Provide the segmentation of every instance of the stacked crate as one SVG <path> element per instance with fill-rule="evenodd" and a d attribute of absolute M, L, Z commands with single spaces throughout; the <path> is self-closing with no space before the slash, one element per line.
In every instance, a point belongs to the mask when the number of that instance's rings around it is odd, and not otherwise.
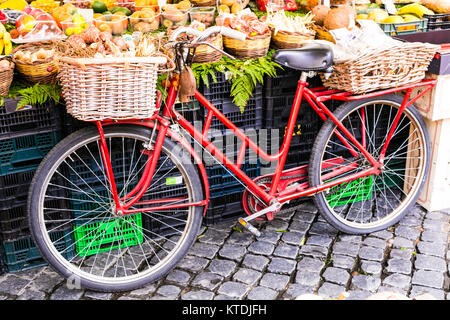
<path fill-rule="evenodd" d="M 61 119 L 58 107 L 52 102 L 20 108 L 17 107 L 17 101 L 13 99 L 5 99 L 5 105 L 0 108 L 0 235 L 2 259 L 8 272 L 14 272 L 45 264 L 31 238 L 28 226 L 27 198 L 30 185 L 36 169 L 45 156 L 61 139 Z M 60 233 L 65 231 L 59 231 L 51 236 L 60 238 Z M 68 240 L 60 245 L 65 246 L 71 240 Z"/>
<path fill-rule="evenodd" d="M 244 186 L 229 169 L 225 168 L 220 164 L 206 151 L 201 148 L 197 143 L 193 143 L 194 148 L 202 158 L 206 168 L 210 189 L 210 200 L 204 220 L 205 225 L 210 225 L 228 219 L 234 218 L 243 214 L 242 197 Z M 231 84 L 225 77 L 225 73 L 215 72 L 216 83 L 209 77 L 209 85 L 201 83 L 198 90 L 221 112 L 240 129 L 251 137 L 256 137 L 258 130 L 262 128 L 263 122 L 263 104 L 262 85 L 257 85 L 245 108 L 244 114 L 234 103 L 230 96 Z M 214 116 L 210 128 L 208 139 L 235 164 L 242 141 L 238 138 Z M 242 171 L 252 178 L 259 176 L 261 166 L 254 151 L 248 148 L 241 166 Z M 195 119 L 197 123 L 197 128 L 201 130 L 209 110 L 200 105 L 197 110 Z"/>
<path fill-rule="evenodd" d="M 285 136 L 286 128 L 295 97 L 297 87 L 301 72 L 291 69 L 287 69 L 282 71 L 278 71 L 276 77 L 266 77 L 264 85 L 264 128 L 267 130 L 269 139 L 267 143 L 267 147 L 268 153 L 276 153 L 281 146 Z M 308 163 L 315 138 L 323 122 L 311 106 L 304 99 L 302 102 L 292 136 L 289 151 L 284 168 L 288 169 Z M 266 161 L 263 168 L 263 173 L 268 174 L 274 172 L 277 162 L 267 163 Z M 319 77 L 315 77 L 308 80 L 309 87 L 320 86 L 320 81 Z"/>

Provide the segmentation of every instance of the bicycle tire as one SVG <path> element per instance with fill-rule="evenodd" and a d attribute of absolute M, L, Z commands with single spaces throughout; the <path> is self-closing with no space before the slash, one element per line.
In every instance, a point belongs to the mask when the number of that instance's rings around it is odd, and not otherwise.
<path fill-rule="evenodd" d="M 415 204 L 423 187 L 429 171 L 430 161 L 430 146 L 427 128 L 417 109 L 412 105 L 404 110 L 387 151 L 382 173 L 346 183 L 314 195 L 314 201 L 324 219 L 337 229 L 345 233 L 354 234 L 365 234 L 386 229 L 399 221 Z M 377 160 L 394 117 L 392 110 L 397 110 L 402 103 L 403 97 L 393 94 L 389 94 L 381 97 L 343 103 L 333 114 L 355 135 L 360 144 L 363 140 L 363 130 L 366 137 L 367 149 Z M 356 160 L 349 154 L 337 139 L 334 131 L 338 126 L 329 118 L 321 128 L 313 146 L 309 166 L 309 180 L 310 186 L 317 186 L 324 182 L 321 177 L 326 171 L 322 166 L 323 160 L 347 156 L 342 166 Z M 410 175 L 410 170 L 406 161 L 419 163 L 412 174 L 416 172 L 415 176 Z M 364 160 L 358 160 L 360 164 L 356 170 L 361 171 L 363 167 L 370 168 Z M 382 129 L 387 117 L 388 122 L 386 129 Z M 365 123 L 358 130 L 358 122 Z"/>
<path fill-rule="evenodd" d="M 44 259 L 60 274 L 81 287 L 106 292 L 127 291 L 141 287 L 148 283 L 156 281 L 168 273 L 186 254 L 194 242 L 201 226 L 203 206 L 189 207 L 186 220 L 186 225 L 181 233 L 166 239 L 176 239 L 172 242 L 178 241 L 171 249 L 169 244 L 160 258 L 156 252 L 152 255 L 157 257 L 160 262 L 155 262 L 154 270 L 150 267 L 146 253 L 143 249 L 148 247 L 146 242 L 139 243 L 143 258 L 146 262 L 150 271 L 140 271 L 141 265 L 136 265 L 135 275 L 127 275 L 124 256 L 128 254 L 132 258 L 126 261 L 134 260 L 132 252 L 134 247 L 125 247 L 122 258 L 125 277 L 105 277 L 107 261 L 101 275 L 88 274 L 81 265 L 78 251 L 75 257 L 64 257 L 57 247 L 57 242 L 53 243 L 45 219 L 45 198 L 49 189 L 50 181 L 56 176 L 55 172 L 67 157 L 74 154 L 72 150 L 78 151 L 92 141 L 98 141 L 99 137 L 98 130 L 94 127 L 80 130 L 68 136 L 52 149 L 42 162 L 37 171 L 31 184 L 28 205 L 30 215 L 29 220 L 30 229 L 34 241 Z M 189 154 L 175 142 L 165 137 L 161 153 L 166 155 L 179 170 L 186 185 L 187 193 L 192 201 L 199 201 L 203 199 L 202 184 L 196 168 L 192 162 Z M 131 137 L 141 141 L 148 141 L 152 131 L 142 126 L 111 126 L 104 128 L 105 138 L 111 140 L 116 137 Z M 113 257 L 118 248 L 121 255 L 121 246 L 114 246 L 112 242 L 109 255 L 114 251 Z M 91 269 L 92 271 L 98 255 L 100 262 L 102 253 L 99 248 Z M 142 226 L 139 237 L 145 240 L 146 230 Z M 127 220 L 117 218 L 121 226 L 127 224 Z M 129 223 L 135 233 L 135 224 Z M 107 223 L 116 221 L 108 217 Z M 83 261 L 87 260 L 91 257 L 86 254 Z M 161 238 L 156 237 L 154 242 L 161 240 Z M 147 233 L 147 238 L 155 235 Z M 72 219 L 72 224 L 77 221 Z M 73 211 L 70 217 L 74 217 Z M 166 241 L 160 247 L 164 247 Z M 113 242 L 116 241 L 114 234 Z M 74 264 L 79 263 L 80 267 Z M 115 272 L 117 274 L 117 264 Z M 105 244 L 101 243 L 100 247 Z"/>

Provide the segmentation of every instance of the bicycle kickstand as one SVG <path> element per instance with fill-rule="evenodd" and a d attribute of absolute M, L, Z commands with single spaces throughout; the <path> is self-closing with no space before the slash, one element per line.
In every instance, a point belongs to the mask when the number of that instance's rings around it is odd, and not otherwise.
<path fill-rule="evenodd" d="M 245 218 L 239 218 L 238 221 L 241 225 L 257 237 L 258 237 L 262 234 L 253 226 L 248 222 L 250 221 L 265 214 L 272 212 L 276 212 L 280 210 L 281 206 L 281 204 L 277 201 L 275 202 L 274 202 L 269 206 L 260 211 L 257 212 Z"/>

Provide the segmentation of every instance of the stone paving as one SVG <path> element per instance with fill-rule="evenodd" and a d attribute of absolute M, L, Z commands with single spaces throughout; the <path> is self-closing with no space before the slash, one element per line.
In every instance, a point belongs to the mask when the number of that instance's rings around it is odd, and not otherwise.
<path fill-rule="evenodd" d="M 427 212 L 417 206 L 396 225 L 387 230 L 381 231 L 365 236 L 346 235 L 337 231 L 321 218 L 312 202 L 304 202 L 295 208 L 279 213 L 271 223 L 261 222 L 256 226 L 263 232 L 258 239 L 246 231 L 240 232 L 234 228 L 235 222 L 227 222 L 207 227 L 203 227 L 197 241 L 188 254 L 177 267 L 161 280 L 134 291 L 123 293 L 103 293 L 68 288 L 65 280 L 48 267 L 43 267 L 13 274 L 0 275 L 0 299 L 97 300 L 163 299 L 200 300 L 248 299 L 253 300 L 294 299 L 301 294 L 314 293 L 326 299 L 336 298 L 344 291 L 349 293 L 348 299 L 361 300 L 377 292 L 394 291 L 412 298 L 427 292 L 439 300 L 450 300 L 450 232 L 450 212 Z"/>

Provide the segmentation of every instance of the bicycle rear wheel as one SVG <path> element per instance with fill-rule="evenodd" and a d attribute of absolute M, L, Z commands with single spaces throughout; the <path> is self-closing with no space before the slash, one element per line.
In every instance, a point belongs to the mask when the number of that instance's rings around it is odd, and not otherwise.
<path fill-rule="evenodd" d="M 203 206 L 196 206 L 165 210 L 140 211 L 134 214 L 116 215 L 110 187 L 100 153 L 100 137 L 96 128 L 87 128 L 79 131 L 65 138 L 48 154 L 37 171 L 31 186 L 29 199 L 30 227 L 35 243 L 48 263 L 64 276 L 83 287 L 100 291 L 121 291 L 133 289 L 159 279 L 171 270 L 184 256 L 194 241 L 201 225 Z M 150 186 L 140 201 L 156 201 L 149 205 L 132 205 L 131 210 L 157 205 L 159 200 L 169 204 L 195 202 L 203 199 L 200 179 L 188 153 L 176 143 L 166 137 Z M 125 196 L 136 186 L 142 175 L 145 165 L 151 158 L 151 154 L 145 146 L 149 143 L 151 131 L 140 126 L 111 126 L 104 129 L 119 198 Z"/>
<path fill-rule="evenodd" d="M 429 171 L 430 155 L 429 139 L 426 127 L 419 113 L 414 107 L 410 106 L 403 111 L 387 149 L 382 170 L 379 175 L 371 175 L 335 186 L 314 196 L 315 202 L 324 218 L 337 229 L 347 233 L 364 234 L 385 229 L 399 221 L 416 202 Z M 348 102 L 339 107 L 334 114 L 375 159 L 379 159 L 381 151 L 386 142 L 388 134 L 403 100 L 402 97 L 392 94 L 373 99 Z M 315 186 L 371 168 L 372 166 L 353 144 L 347 138 L 346 140 L 359 154 L 352 154 L 335 133 L 341 130 L 329 119 L 322 127 L 314 144 L 310 160 L 309 173 L 310 185 Z M 330 176 L 330 171 L 342 170 L 339 175 Z"/>

